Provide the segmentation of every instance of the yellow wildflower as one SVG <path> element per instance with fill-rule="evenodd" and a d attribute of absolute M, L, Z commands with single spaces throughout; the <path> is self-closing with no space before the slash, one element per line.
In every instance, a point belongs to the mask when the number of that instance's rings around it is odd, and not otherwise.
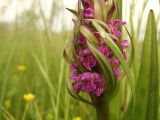
<path fill-rule="evenodd" d="M 81 120 L 81 117 L 74 117 L 73 120 Z"/>
<path fill-rule="evenodd" d="M 5 101 L 4 102 L 4 106 L 7 110 L 8 109 L 11 107 L 11 100 L 7 100 Z"/>
<path fill-rule="evenodd" d="M 24 65 L 18 65 L 17 68 L 17 70 L 22 72 L 26 70 L 26 66 Z"/>
<path fill-rule="evenodd" d="M 29 94 L 24 94 L 24 96 L 23 97 L 26 102 L 30 102 L 34 101 L 35 97 L 36 96 L 31 93 L 27 93 Z"/>

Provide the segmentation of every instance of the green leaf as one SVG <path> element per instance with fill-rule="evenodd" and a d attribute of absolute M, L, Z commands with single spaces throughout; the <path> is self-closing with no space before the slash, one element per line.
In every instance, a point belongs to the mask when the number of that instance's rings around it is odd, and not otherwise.
<path fill-rule="evenodd" d="M 82 97 L 77 93 L 75 91 L 71 85 L 71 82 L 69 81 L 67 81 L 66 87 L 68 91 L 69 94 L 75 99 L 87 104 L 95 107 L 95 105 L 93 103 Z"/>
<path fill-rule="evenodd" d="M 104 0 L 100 0 L 101 7 L 102 11 L 102 19 L 105 23 L 106 22 L 107 14 L 107 8 L 106 4 Z"/>
<path fill-rule="evenodd" d="M 105 22 L 99 21 L 101 20 L 91 19 L 85 19 L 86 21 L 90 21 L 90 22 L 94 21 L 98 23 L 104 27 L 110 34 L 111 32 L 109 27 Z"/>
<path fill-rule="evenodd" d="M 99 0 L 94 0 L 94 11 L 95 19 L 102 20 L 102 10 L 103 12 L 102 7 Z"/>
<path fill-rule="evenodd" d="M 159 90 L 158 71 L 158 50 L 157 37 L 156 26 L 155 17 L 153 11 L 151 10 L 149 14 L 148 19 L 147 25 L 143 47 L 141 60 L 141 64 L 140 68 L 139 75 L 136 86 L 136 91 L 135 100 L 136 98 L 133 114 L 133 120 L 158 120 L 158 108 Z"/>
<path fill-rule="evenodd" d="M 74 10 L 67 8 L 66 9 L 76 16 L 77 18 L 78 16 L 78 12 Z"/>
<path fill-rule="evenodd" d="M 135 56 L 135 48 L 134 41 L 131 35 L 126 27 L 125 26 L 125 30 L 126 30 L 131 42 L 131 49 L 130 56 L 128 60 L 128 64 L 130 68 L 131 67 Z"/>
<path fill-rule="evenodd" d="M 151 10 L 150 15 L 152 19 L 152 21 L 151 19 L 153 27 L 152 32 L 153 32 L 152 37 L 153 38 L 151 44 L 152 47 L 151 52 L 151 68 L 150 75 L 151 73 L 149 84 L 149 94 L 148 98 L 147 113 L 147 120 L 152 120 L 150 119 L 158 120 L 158 116 L 159 102 L 159 87 L 158 70 L 158 47 L 156 29 L 157 31 L 156 26 L 156 22 L 155 17 L 153 11 L 152 12 Z"/>
<path fill-rule="evenodd" d="M 121 21 L 123 17 L 122 14 L 122 10 L 123 6 L 122 8 L 123 3 L 122 5 L 123 0 L 117 0 L 118 6 L 118 16 Z"/>
<path fill-rule="evenodd" d="M 81 26 L 80 28 L 80 32 L 86 37 L 88 41 L 96 45 L 98 44 L 98 40 L 97 39 L 93 34 L 93 33 L 90 32 L 89 29 L 84 26 Z"/>

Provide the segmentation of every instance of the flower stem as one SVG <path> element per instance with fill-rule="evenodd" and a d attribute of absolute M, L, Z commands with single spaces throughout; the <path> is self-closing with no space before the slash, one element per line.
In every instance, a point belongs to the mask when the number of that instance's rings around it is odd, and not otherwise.
<path fill-rule="evenodd" d="M 96 110 L 97 114 L 97 120 L 109 120 L 109 108 L 107 100 L 106 102 L 99 102 L 101 103 L 97 106 Z"/>

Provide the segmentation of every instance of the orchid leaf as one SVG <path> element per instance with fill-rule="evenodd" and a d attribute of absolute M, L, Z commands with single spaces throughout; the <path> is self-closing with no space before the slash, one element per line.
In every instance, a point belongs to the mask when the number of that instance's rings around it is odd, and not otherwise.
<path fill-rule="evenodd" d="M 125 26 L 125 30 L 126 30 L 131 42 L 131 49 L 130 56 L 128 60 L 128 64 L 130 68 L 132 64 L 134 59 L 135 53 L 135 47 L 133 39 L 127 28 Z"/>
<path fill-rule="evenodd" d="M 118 11 L 118 17 L 121 21 L 122 19 L 122 2 L 124 1 L 120 0 L 117 0 L 118 8 L 117 7 Z"/>
<path fill-rule="evenodd" d="M 74 89 L 73 91 L 73 87 L 70 85 L 72 84 L 68 82 L 66 85 L 66 87 L 68 91 L 68 92 L 73 98 L 78 100 L 89 105 L 94 106 L 95 106 L 93 103 L 83 98 L 77 93 L 76 93 Z"/>
<path fill-rule="evenodd" d="M 63 56 L 66 61 L 70 64 L 72 63 L 72 59 L 71 55 L 68 54 L 66 49 L 68 48 L 66 47 L 63 52 Z"/>
<path fill-rule="evenodd" d="M 158 109 L 159 89 L 158 70 L 158 50 L 157 37 L 156 26 L 155 17 L 153 11 L 151 10 L 149 14 L 148 19 L 146 31 L 145 36 L 143 47 L 141 60 L 141 64 L 140 68 L 139 75 L 136 86 L 136 94 L 135 98 L 136 98 L 133 115 L 133 120 L 158 120 Z"/>
<path fill-rule="evenodd" d="M 76 16 L 77 18 L 78 16 L 78 12 L 74 10 L 67 8 L 66 9 Z"/>
<path fill-rule="evenodd" d="M 95 19 L 102 20 L 102 7 L 99 0 L 94 0 L 94 11 Z"/>
<path fill-rule="evenodd" d="M 101 7 L 102 11 L 102 19 L 105 23 L 106 22 L 107 14 L 107 9 L 106 4 L 104 0 L 100 0 L 100 2 L 102 9 Z"/>
<path fill-rule="evenodd" d="M 151 71 L 150 75 L 151 73 L 149 84 L 149 93 L 148 97 L 147 112 L 147 119 L 149 120 L 151 119 L 158 120 L 158 116 L 159 102 L 159 87 L 158 70 L 158 46 L 157 39 L 156 22 L 155 17 L 153 11 L 152 12 L 151 10 L 150 15 L 152 19 L 152 21 L 151 19 L 153 29 L 152 30 L 153 33 L 151 34 L 153 39 L 152 38 L 151 47 L 152 47 L 151 52 Z"/>
<path fill-rule="evenodd" d="M 98 44 L 98 40 L 97 39 L 89 30 L 89 29 L 84 26 L 81 26 L 80 29 L 80 31 L 87 39 L 89 41 L 96 45 Z"/>
<path fill-rule="evenodd" d="M 109 26 L 105 23 L 99 20 L 93 19 L 84 19 L 87 21 L 94 21 L 98 23 L 104 27 L 110 34 L 111 32 Z"/>

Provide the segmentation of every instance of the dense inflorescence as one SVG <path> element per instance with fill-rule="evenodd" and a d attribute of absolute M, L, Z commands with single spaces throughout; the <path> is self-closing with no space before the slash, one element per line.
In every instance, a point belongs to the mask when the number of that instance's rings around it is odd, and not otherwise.
<path fill-rule="evenodd" d="M 76 41 L 78 46 L 76 49 L 75 54 L 76 52 L 75 57 L 73 63 L 72 63 L 70 68 L 72 72 L 69 77 L 73 82 L 72 85 L 75 91 L 78 93 L 82 91 L 90 94 L 95 94 L 93 95 L 99 96 L 106 90 L 107 86 L 106 86 L 104 78 L 100 71 L 97 69 L 98 63 L 98 62 L 91 51 L 88 47 L 87 44 L 86 39 L 80 32 Z M 104 40 L 100 35 L 94 28 L 91 24 L 90 22 L 86 22 L 85 25 L 94 35 L 97 38 L 98 42 L 97 48 L 105 57 L 109 62 L 111 65 L 113 70 L 116 77 L 120 77 L 122 74 L 121 70 L 120 69 L 120 65 L 121 65 L 119 61 L 113 53 L 112 51 L 107 45 L 104 41 Z M 114 36 L 118 38 L 121 37 L 122 33 L 119 30 L 119 28 L 125 25 L 126 23 L 119 20 L 120 19 L 116 19 L 114 20 L 106 20 L 106 25 L 108 25 L 111 33 Z M 89 0 L 82 0 L 83 6 L 84 7 L 83 12 L 82 14 L 84 19 L 94 19 L 94 7 L 91 1 Z M 125 49 L 129 46 L 128 40 L 117 40 L 113 39 L 113 40 L 120 48 L 125 59 L 127 58 Z M 83 72 L 79 70 L 79 66 L 76 61 L 84 68 Z"/>

